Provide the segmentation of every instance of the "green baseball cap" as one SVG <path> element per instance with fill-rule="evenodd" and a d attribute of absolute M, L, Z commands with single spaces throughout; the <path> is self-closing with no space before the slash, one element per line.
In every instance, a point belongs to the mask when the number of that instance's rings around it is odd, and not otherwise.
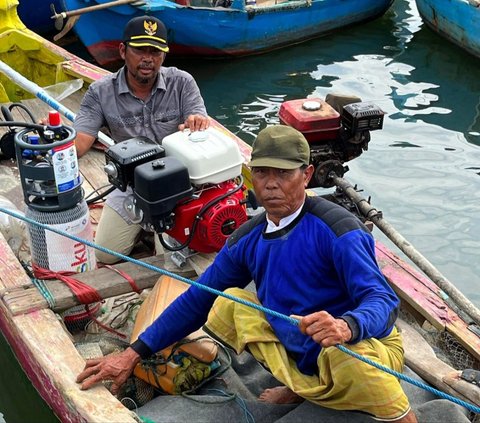
<path fill-rule="evenodd" d="M 269 167 L 283 169 L 295 169 L 305 165 L 309 165 L 310 159 L 310 148 L 308 142 L 302 133 L 291 127 L 283 125 L 274 125 L 261 130 L 254 142 L 249 167 Z"/>

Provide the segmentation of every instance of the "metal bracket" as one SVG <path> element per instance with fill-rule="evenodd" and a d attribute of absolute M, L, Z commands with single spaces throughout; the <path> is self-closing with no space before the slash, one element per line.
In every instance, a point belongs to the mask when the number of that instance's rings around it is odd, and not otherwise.
<path fill-rule="evenodd" d="M 468 330 L 469 330 L 475 334 L 480 337 L 480 326 L 479 326 L 476 324 L 472 323 L 468 325 Z"/>
<path fill-rule="evenodd" d="M 480 372 L 479 370 L 469 369 L 464 369 L 460 375 L 461 379 L 462 379 L 475 385 L 480 386 Z"/>

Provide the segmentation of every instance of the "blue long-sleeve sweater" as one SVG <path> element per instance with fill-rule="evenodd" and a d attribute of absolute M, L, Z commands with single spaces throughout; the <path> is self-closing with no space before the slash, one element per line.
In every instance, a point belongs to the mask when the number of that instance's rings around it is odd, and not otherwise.
<path fill-rule="evenodd" d="M 397 316 L 399 300 L 384 278 L 376 262 L 373 238 L 363 224 L 355 217 L 344 209 L 320 197 L 307 197 L 301 213 L 291 224 L 281 230 L 265 234 L 266 220 L 264 214 L 254 218 L 234 232 L 213 263 L 200 278 L 198 282 L 223 291 L 230 287 L 245 287 L 251 280 L 255 281 L 258 297 L 262 305 L 283 314 L 303 316 L 323 309 L 336 317 L 344 318 L 352 330 L 353 336 L 352 343 L 371 337 L 380 338 L 389 334 Z M 203 326 L 216 296 L 194 286 L 172 303 L 153 324 L 142 333 L 132 346 L 143 358 L 162 349 Z M 267 315 L 269 321 L 279 339 L 296 362 L 301 372 L 311 374 L 317 371 L 317 358 L 321 347 L 308 336 L 302 334 L 297 327 L 282 319 Z"/>

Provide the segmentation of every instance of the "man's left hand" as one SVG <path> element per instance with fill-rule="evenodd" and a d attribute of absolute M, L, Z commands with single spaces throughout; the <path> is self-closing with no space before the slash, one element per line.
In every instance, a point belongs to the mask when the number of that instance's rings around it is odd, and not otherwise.
<path fill-rule="evenodd" d="M 190 129 L 191 132 L 203 130 L 207 129 L 209 127 L 210 121 L 209 117 L 208 117 L 196 114 L 198 115 L 191 115 L 187 117 L 186 121 L 178 126 L 178 129 L 181 131 L 187 128 Z"/>
<path fill-rule="evenodd" d="M 116 354 L 112 354 L 96 359 L 87 360 L 84 370 L 76 377 L 76 382 L 81 384 L 81 389 L 86 390 L 99 383 L 106 381 L 111 381 L 110 391 L 115 395 L 119 392 L 120 388 L 128 378 L 136 365 L 140 360 L 140 356 L 130 347 L 122 352 Z"/>
<path fill-rule="evenodd" d="M 345 320 L 335 318 L 326 311 L 319 311 L 303 317 L 299 316 L 291 316 L 298 319 L 301 332 L 312 337 L 314 341 L 323 347 L 327 347 L 348 342 L 352 336 L 351 330 Z"/>

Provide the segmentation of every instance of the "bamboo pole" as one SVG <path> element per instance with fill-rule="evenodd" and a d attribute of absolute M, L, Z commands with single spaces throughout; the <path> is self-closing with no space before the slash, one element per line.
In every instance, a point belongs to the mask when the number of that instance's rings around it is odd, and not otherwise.
<path fill-rule="evenodd" d="M 448 295 L 461 310 L 468 314 L 471 319 L 478 325 L 480 325 L 480 311 L 437 269 L 396 230 L 388 221 L 384 219 L 382 213 L 370 205 L 368 201 L 360 195 L 350 183 L 343 178 L 339 177 L 332 171 L 330 176 L 335 185 L 343 191 L 356 205 L 365 218 L 373 222 L 401 251 L 415 263 L 421 271 L 425 273 L 434 283 Z"/>
<path fill-rule="evenodd" d="M 62 114 L 68 119 L 73 122 L 75 118 L 75 114 L 71 110 L 64 106 L 47 93 L 43 88 L 28 79 L 0 60 L 0 72 L 4 73 L 8 77 L 15 83 L 36 96 L 38 98 Z M 115 144 L 113 140 L 105 134 L 99 131 L 98 136 L 98 140 L 108 147 Z"/>

